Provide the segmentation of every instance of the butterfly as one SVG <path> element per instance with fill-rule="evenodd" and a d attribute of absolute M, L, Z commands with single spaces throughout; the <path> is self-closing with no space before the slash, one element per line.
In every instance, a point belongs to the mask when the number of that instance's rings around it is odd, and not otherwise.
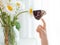
<path fill-rule="evenodd" d="M 39 20 L 42 16 L 46 14 L 47 13 L 43 10 L 35 10 L 34 9 L 33 14 L 35 18 L 35 19 Z"/>

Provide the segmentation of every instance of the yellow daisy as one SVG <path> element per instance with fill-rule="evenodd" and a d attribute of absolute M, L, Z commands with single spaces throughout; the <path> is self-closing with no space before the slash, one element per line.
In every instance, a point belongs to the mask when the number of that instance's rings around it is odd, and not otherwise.
<path fill-rule="evenodd" d="M 14 10 L 13 9 L 13 7 L 11 5 L 7 5 L 7 9 L 10 11 Z"/>
<path fill-rule="evenodd" d="M 33 12 L 32 8 L 30 8 L 29 13 L 32 14 Z"/>

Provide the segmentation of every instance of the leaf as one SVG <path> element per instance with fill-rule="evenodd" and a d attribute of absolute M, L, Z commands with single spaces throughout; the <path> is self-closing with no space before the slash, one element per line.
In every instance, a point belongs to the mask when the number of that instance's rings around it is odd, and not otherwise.
<path fill-rule="evenodd" d="M 16 25 L 16 29 L 20 30 L 18 29 L 20 29 L 20 25 L 19 22 L 16 22 L 15 25 Z"/>

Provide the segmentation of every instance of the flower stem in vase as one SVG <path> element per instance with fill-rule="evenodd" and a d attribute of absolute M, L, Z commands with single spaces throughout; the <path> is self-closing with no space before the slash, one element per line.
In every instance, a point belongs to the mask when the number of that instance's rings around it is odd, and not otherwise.
<path fill-rule="evenodd" d="M 8 33 L 9 29 L 6 25 L 5 28 L 5 45 L 9 45 L 8 37 Z"/>

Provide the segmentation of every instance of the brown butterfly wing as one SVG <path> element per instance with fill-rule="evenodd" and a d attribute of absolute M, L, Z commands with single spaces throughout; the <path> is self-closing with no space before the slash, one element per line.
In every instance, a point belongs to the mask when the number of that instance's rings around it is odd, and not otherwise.
<path fill-rule="evenodd" d="M 42 15 L 41 14 L 41 10 L 36 10 L 32 12 L 34 13 L 33 14 L 35 18 L 35 19 L 39 20 L 40 19 Z"/>

